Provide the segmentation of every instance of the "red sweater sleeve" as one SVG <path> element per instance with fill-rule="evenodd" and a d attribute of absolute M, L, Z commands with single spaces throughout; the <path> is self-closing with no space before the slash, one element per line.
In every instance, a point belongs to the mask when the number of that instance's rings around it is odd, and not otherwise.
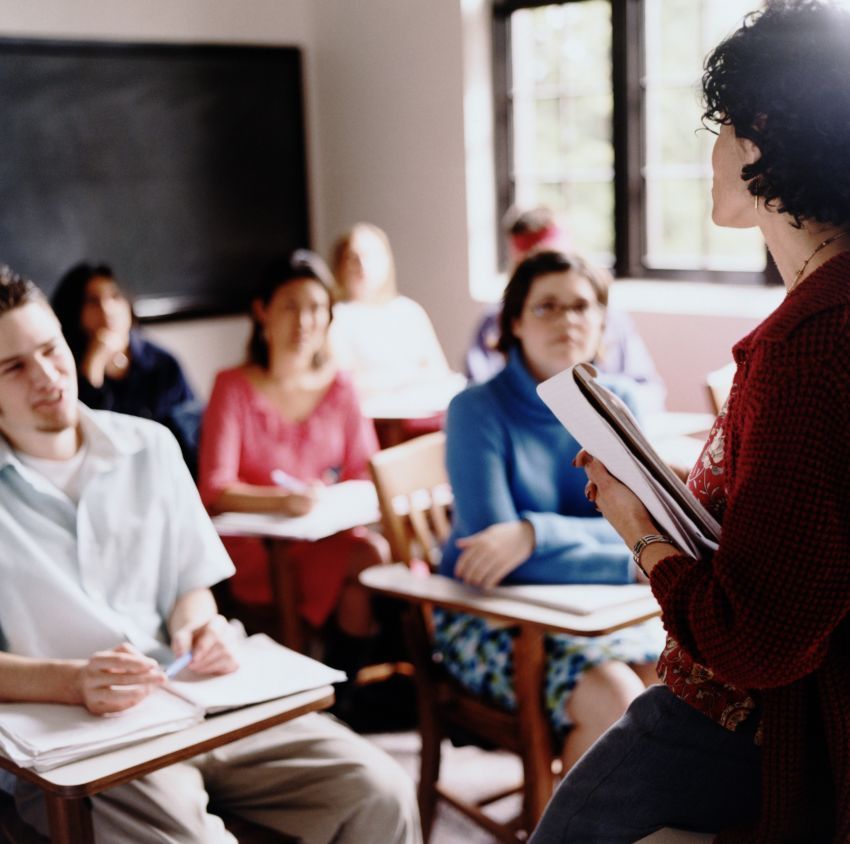
<path fill-rule="evenodd" d="M 239 480 L 239 472 L 243 425 L 240 418 L 240 409 L 246 405 L 246 399 L 242 392 L 242 377 L 236 370 L 227 370 L 217 375 L 203 418 L 199 449 L 198 484 L 202 500 L 209 510 L 223 491 Z"/>
<path fill-rule="evenodd" d="M 697 660 L 711 667 L 726 681 L 741 688 L 756 689 L 784 686 L 816 669 L 824 659 L 832 632 L 850 610 L 850 376 L 850 343 L 832 319 L 820 326 L 802 325 L 797 333 L 778 342 L 763 342 L 753 347 L 735 398 L 730 402 L 727 465 L 730 476 L 727 505 L 719 549 L 709 563 L 676 556 L 661 561 L 652 572 L 652 588 L 662 607 L 665 627 Z"/>

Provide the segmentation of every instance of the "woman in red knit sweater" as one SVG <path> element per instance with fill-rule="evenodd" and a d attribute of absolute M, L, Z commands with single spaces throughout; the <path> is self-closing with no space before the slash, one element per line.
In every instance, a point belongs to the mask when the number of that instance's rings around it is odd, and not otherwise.
<path fill-rule="evenodd" d="M 649 689 L 571 771 L 552 800 L 531 842 L 632 842 L 663 826 L 715 833 L 719 842 L 850 842 L 850 346 L 850 9 L 824 0 L 772 0 L 708 56 L 703 81 L 706 121 L 720 127 L 713 154 L 713 221 L 722 226 L 760 228 L 788 291 L 777 310 L 732 349 L 737 367 L 732 392 L 688 481 L 691 489 L 723 522 L 719 549 L 711 559 L 693 560 L 659 533 L 640 501 L 588 453 L 578 455 L 588 475 L 586 493 L 634 550 L 636 560 L 649 576 L 670 638 L 658 666 L 663 684 Z"/>

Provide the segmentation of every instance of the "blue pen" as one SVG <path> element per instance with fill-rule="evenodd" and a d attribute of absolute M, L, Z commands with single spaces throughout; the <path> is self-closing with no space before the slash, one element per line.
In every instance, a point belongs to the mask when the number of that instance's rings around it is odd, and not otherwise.
<path fill-rule="evenodd" d="M 178 675 L 182 670 L 188 666 L 194 656 L 190 650 L 177 658 L 164 669 L 164 673 L 167 678 L 171 679 Z"/>
<path fill-rule="evenodd" d="M 306 494 L 309 490 L 309 485 L 280 469 L 276 468 L 271 471 L 271 479 L 275 485 L 293 493 L 302 494 Z"/>

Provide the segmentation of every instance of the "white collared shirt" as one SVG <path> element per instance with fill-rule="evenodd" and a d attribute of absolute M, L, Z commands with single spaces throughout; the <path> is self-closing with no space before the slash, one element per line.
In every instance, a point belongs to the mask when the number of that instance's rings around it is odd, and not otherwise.
<path fill-rule="evenodd" d="M 233 574 L 233 566 L 205 512 L 174 437 L 159 424 L 125 415 L 80 407 L 83 435 L 89 449 L 82 491 L 78 506 L 45 477 L 19 461 L 5 438 L 0 439 L 0 646 L 10 653 L 41 658 L 84 658 L 126 640 L 156 659 L 168 659 L 166 621 L 178 597 L 190 590 L 211 585 Z"/>

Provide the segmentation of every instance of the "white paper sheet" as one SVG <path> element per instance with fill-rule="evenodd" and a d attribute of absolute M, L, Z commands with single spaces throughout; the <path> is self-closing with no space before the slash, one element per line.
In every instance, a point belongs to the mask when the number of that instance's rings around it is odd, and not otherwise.
<path fill-rule="evenodd" d="M 240 667 L 235 673 L 213 677 L 197 675 L 186 668 L 167 686 L 174 693 L 200 706 L 209 714 L 261 702 L 343 681 L 347 678 L 344 673 L 282 646 L 263 634 L 257 634 L 243 641 L 235 651 Z"/>
<path fill-rule="evenodd" d="M 640 584 L 607 585 L 599 584 L 574 584 L 530 585 L 521 584 L 494 587 L 487 592 L 495 597 L 504 597 L 581 615 L 588 615 L 599 610 L 647 599 L 651 597 L 651 590 L 648 585 Z"/>
<path fill-rule="evenodd" d="M 369 480 L 351 480 L 321 488 L 318 502 L 311 512 L 303 516 L 293 517 L 264 513 L 225 512 L 215 517 L 211 520 L 220 535 L 263 536 L 314 541 L 357 526 L 374 524 L 381 519 L 376 490 Z"/>

